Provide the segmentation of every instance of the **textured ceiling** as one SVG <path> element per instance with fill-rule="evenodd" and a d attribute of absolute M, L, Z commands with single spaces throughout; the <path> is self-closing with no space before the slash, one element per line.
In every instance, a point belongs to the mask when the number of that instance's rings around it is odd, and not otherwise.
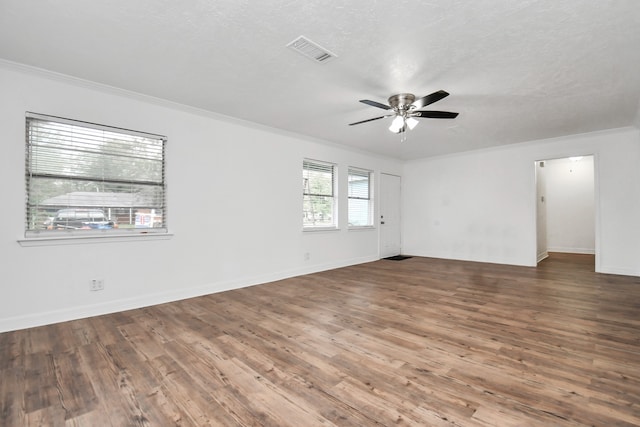
<path fill-rule="evenodd" d="M 530 0 L 330 1 L 165 0 L 49 1 L 0 0 L 0 58 L 74 76 L 277 128 L 402 159 L 410 159 L 559 136 L 634 125 L 640 116 L 640 0 Z M 409 91 L 419 97 L 441 89 L 452 94 L 429 108 L 460 112 L 456 120 L 421 119 L 416 129 L 408 133 L 406 142 L 387 130 L 391 118 L 351 127 L 346 124 L 382 115 L 382 110 L 359 103 L 360 98 L 384 102 L 392 94 Z M 338 55 L 337 59 L 319 65 L 284 46 L 302 34 Z"/>

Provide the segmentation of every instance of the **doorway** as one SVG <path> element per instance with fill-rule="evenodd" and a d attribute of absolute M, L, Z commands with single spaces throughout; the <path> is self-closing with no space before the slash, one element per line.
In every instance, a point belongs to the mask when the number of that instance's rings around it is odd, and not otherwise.
<path fill-rule="evenodd" d="M 401 197 L 401 177 L 394 175 L 381 173 L 380 185 L 379 226 L 379 257 L 384 258 L 401 254 L 401 213 L 400 209 Z"/>
<path fill-rule="evenodd" d="M 597 258 L 596 247 L 596 196 L 594 156 L 590 155 L 535 161 L 536 175 L 536 222 L 537 262 L 542 261 L 551 253 L 595 254 Z"/>

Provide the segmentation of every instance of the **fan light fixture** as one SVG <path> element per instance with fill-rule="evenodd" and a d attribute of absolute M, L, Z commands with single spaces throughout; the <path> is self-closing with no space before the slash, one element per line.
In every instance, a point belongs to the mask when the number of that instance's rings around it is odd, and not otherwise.
<path fill-rule="evenodd" d="M 419 121 L 412 117 L 410 117 L 405 120 L 406 125 L 408 126 L 410 130 L 413 130 L 417 125 L 419 122 Z"/>
<path fill-rule="evenodd" d="M 406 128 L 406 124 L 404 118 L 399 115 L 395 117 L 390 126 L 389 129 L 391 132 L 398 133 L 405 128 Z"/>
<path fill-rule="evenodd" d="M 419 122 L 412 117 L 406 117 L 401 115 L 397 115 L 394 119 L 390 125 L 389 130 L 394 133 L 398 133 L 406 131 L 408 127 L 408 129 L 412 131 Z"/>
<path fill-rule="evenodd" d="M 410 114 L 412 108 L 412 104 L 415 100 L 415 95 L 405 93 L 392 96 L 388 100 L 391 108 L 395 112 L 396 116 L 388 130 L 394 133 L 406 132 L 407 128 L 412 129 L 417 125 L 417 120 L 413 119 Z"/>

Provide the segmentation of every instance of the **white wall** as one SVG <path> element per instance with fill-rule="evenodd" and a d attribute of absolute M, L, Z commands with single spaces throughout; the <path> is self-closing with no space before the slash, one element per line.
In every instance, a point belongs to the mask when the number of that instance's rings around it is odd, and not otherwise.
<path fill-rule="evenodd" d="M 547 220 L 547 246 L 549 252 L 585 253 L 590 254 L 595 253 L 595 222 L 594 161 L 593 156 L 582 156 L 578 159 L 564 158 L 545 161 L 544 167 Z"/>
<path fill-rule="evenodd" d="M 414 255 L 531 266 L 536 265 L 535 188 L 535 160 L 593 154 L 595 158 L 596 180 L 596 271 L 640 276 L 640 174 L 640 134 L 636 127 L 533 142 L 436 158 L 425 159 L 406 163 L 403 175 L 403 252 Z"/>
<path fill-rule="evenodd" d="M 2 213 L 0 219 L 0 332 L 136 307 L 270 281 L 305 273 L 378 259 L 378 230 L 358 231 L 313 232 L 301 232 L 301 168 L 304 157 L 334 162 L 339 165 L 340 224 L 346 224 L 347 167 L 352 166 L 375 170 L 377 183 L 381 172 L 400 174 L 402 166 L 399 162 L 356 152 L 296 136 L 142 97 L 8 64 L 0 64 L 0 136 L 3 152 L 0 157 Z M 168 224 L 173 237 L 168 240 L 159 240 L 24 247 L 17 242 L 23 237 L 25 204 L 24 186 L 25 110 L 159 134 L 167 135 Z M 105 291 L 88 292 L 90 278 L 105 278 Z"/>

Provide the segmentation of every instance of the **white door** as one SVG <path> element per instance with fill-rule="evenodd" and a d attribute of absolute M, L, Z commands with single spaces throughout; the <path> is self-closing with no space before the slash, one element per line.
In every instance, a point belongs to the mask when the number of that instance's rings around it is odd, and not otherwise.
<path fill-rule="evenodd" d="M 400 213 L 401 193 L 401 177 L 382 173 L 380 187 L 380 210 L 379 214 L 380 240 L 379 245 L 380 259 L 401 254 L 401 217 Z"/>

